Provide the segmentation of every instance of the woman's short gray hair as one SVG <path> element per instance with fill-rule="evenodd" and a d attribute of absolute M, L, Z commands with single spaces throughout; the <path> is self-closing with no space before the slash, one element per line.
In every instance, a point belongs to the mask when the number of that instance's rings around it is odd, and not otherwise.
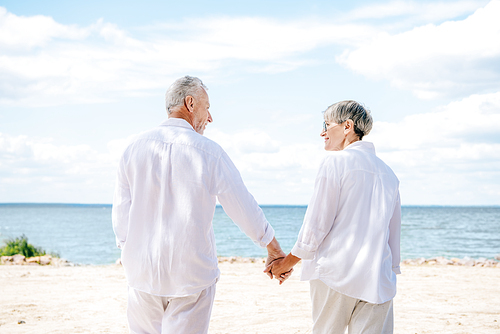
<path fill-rule="evenodd" d="M 192 96 L 196 98 L 200 92 L 202 88 L 208 91 L 208 89 L 199 78 L 186 75 L 176 80 L 167 90 L 165 96 L 166 108 L 168 113 L 171 114 L 171 108 L 177 106 L 182 105 L 184 101 L 187 96 Z"/>
<path fill-rule="evenodd" d="M 354 126 L 354 130 L 360 140 L 372 130 L 373 120 L 370 111 L 360 104 L 355 101 L 349 100 L 338 102 L 328 107 L 324 112 L 324 119 L 327 121 L 334 122 L 339 125 L 349 119 L 353 120 Z"/>

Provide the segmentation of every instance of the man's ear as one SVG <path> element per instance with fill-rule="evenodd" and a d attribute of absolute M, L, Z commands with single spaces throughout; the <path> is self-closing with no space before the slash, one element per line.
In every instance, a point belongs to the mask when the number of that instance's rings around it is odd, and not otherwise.
<path fill-rule="evenodd" d="M 186 96 L 185 101 L 184 99 L 185 106 L 188 111 L 192 112 L 194 108 L 194 98 L 191 96 Z"/>

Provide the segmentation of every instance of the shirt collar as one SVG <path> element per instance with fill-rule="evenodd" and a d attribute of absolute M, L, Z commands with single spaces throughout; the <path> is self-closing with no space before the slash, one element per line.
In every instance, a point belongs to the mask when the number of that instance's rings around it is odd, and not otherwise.
<path fill-rule="evenodd" d="M 375 148 L 373 143 L 364 141 L 357 141 L 349 145 L 345 148 L 345 150 L 352 149 L 354 149 L 368 152 L 374 154 L 375 154 Z"/>
<path fill-rule="evenodd" d="M 185 128 L 190 129 L 194 131 L 194 128 L 185 120 L 181 118 L 177 118 L 171 117 L 173 118 L 169 118 L 161 123 L 160 126 L 176 126 Z"/>

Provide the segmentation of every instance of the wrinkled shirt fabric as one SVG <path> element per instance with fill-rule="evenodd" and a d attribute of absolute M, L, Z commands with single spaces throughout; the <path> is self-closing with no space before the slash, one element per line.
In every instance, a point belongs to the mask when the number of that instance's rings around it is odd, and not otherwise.
<path fill-rule="evenodd" d="M 170 118 L 159 126 L 138 135 L 126 149 L 120 159 L 113 202 L 112 221 L 118 247 L 122 250 L 121 260 L 125 270 L 128 285 L 137 290 L 160 296 L 179 297 L 197 293 L 214 284 L 220 276 L 212 221 L 217 199 L 231 219 L 259 246 L 264 247 L 272 241 L 274 232 L 257 203 L 245 186 L 237 169 L 222 148 L 211 140 L 195 132 L 191 125 L 183 119 Z"/>
<path fill-rule="evenodd" d="M 394 298 L 396 291 L 396 274 L 400 274 L 400 248 L 401 208 L 399 192 L 399 181 L 393 171 L 380 159 L 376 156 L 374 146 L 371 142 L 357 141 L 347 146 L 344 150 L 329 153 L 321 163 L 315 183 L 314 192 L 306 212 L 301 230 L 291 253 L 303 260 L 301 280 L 313 280 L 318 279 L 334 290 L 342 294 L 371 303 L 381 304 Z"/>

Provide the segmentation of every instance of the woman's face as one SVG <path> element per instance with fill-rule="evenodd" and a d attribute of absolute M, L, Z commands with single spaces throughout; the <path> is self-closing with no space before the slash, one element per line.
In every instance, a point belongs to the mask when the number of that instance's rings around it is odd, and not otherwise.
<path fill-rule="evenodd" d="M 344 123 L 338 124 L 329 121 L 325 121 L 323 130 L 320 136 L 324 138 L 325 144 L 324 148 L 328 151 L 338 151 L 343 150 L 344 146 L 345 138 L 344 127 L 341 125 Z"/>

